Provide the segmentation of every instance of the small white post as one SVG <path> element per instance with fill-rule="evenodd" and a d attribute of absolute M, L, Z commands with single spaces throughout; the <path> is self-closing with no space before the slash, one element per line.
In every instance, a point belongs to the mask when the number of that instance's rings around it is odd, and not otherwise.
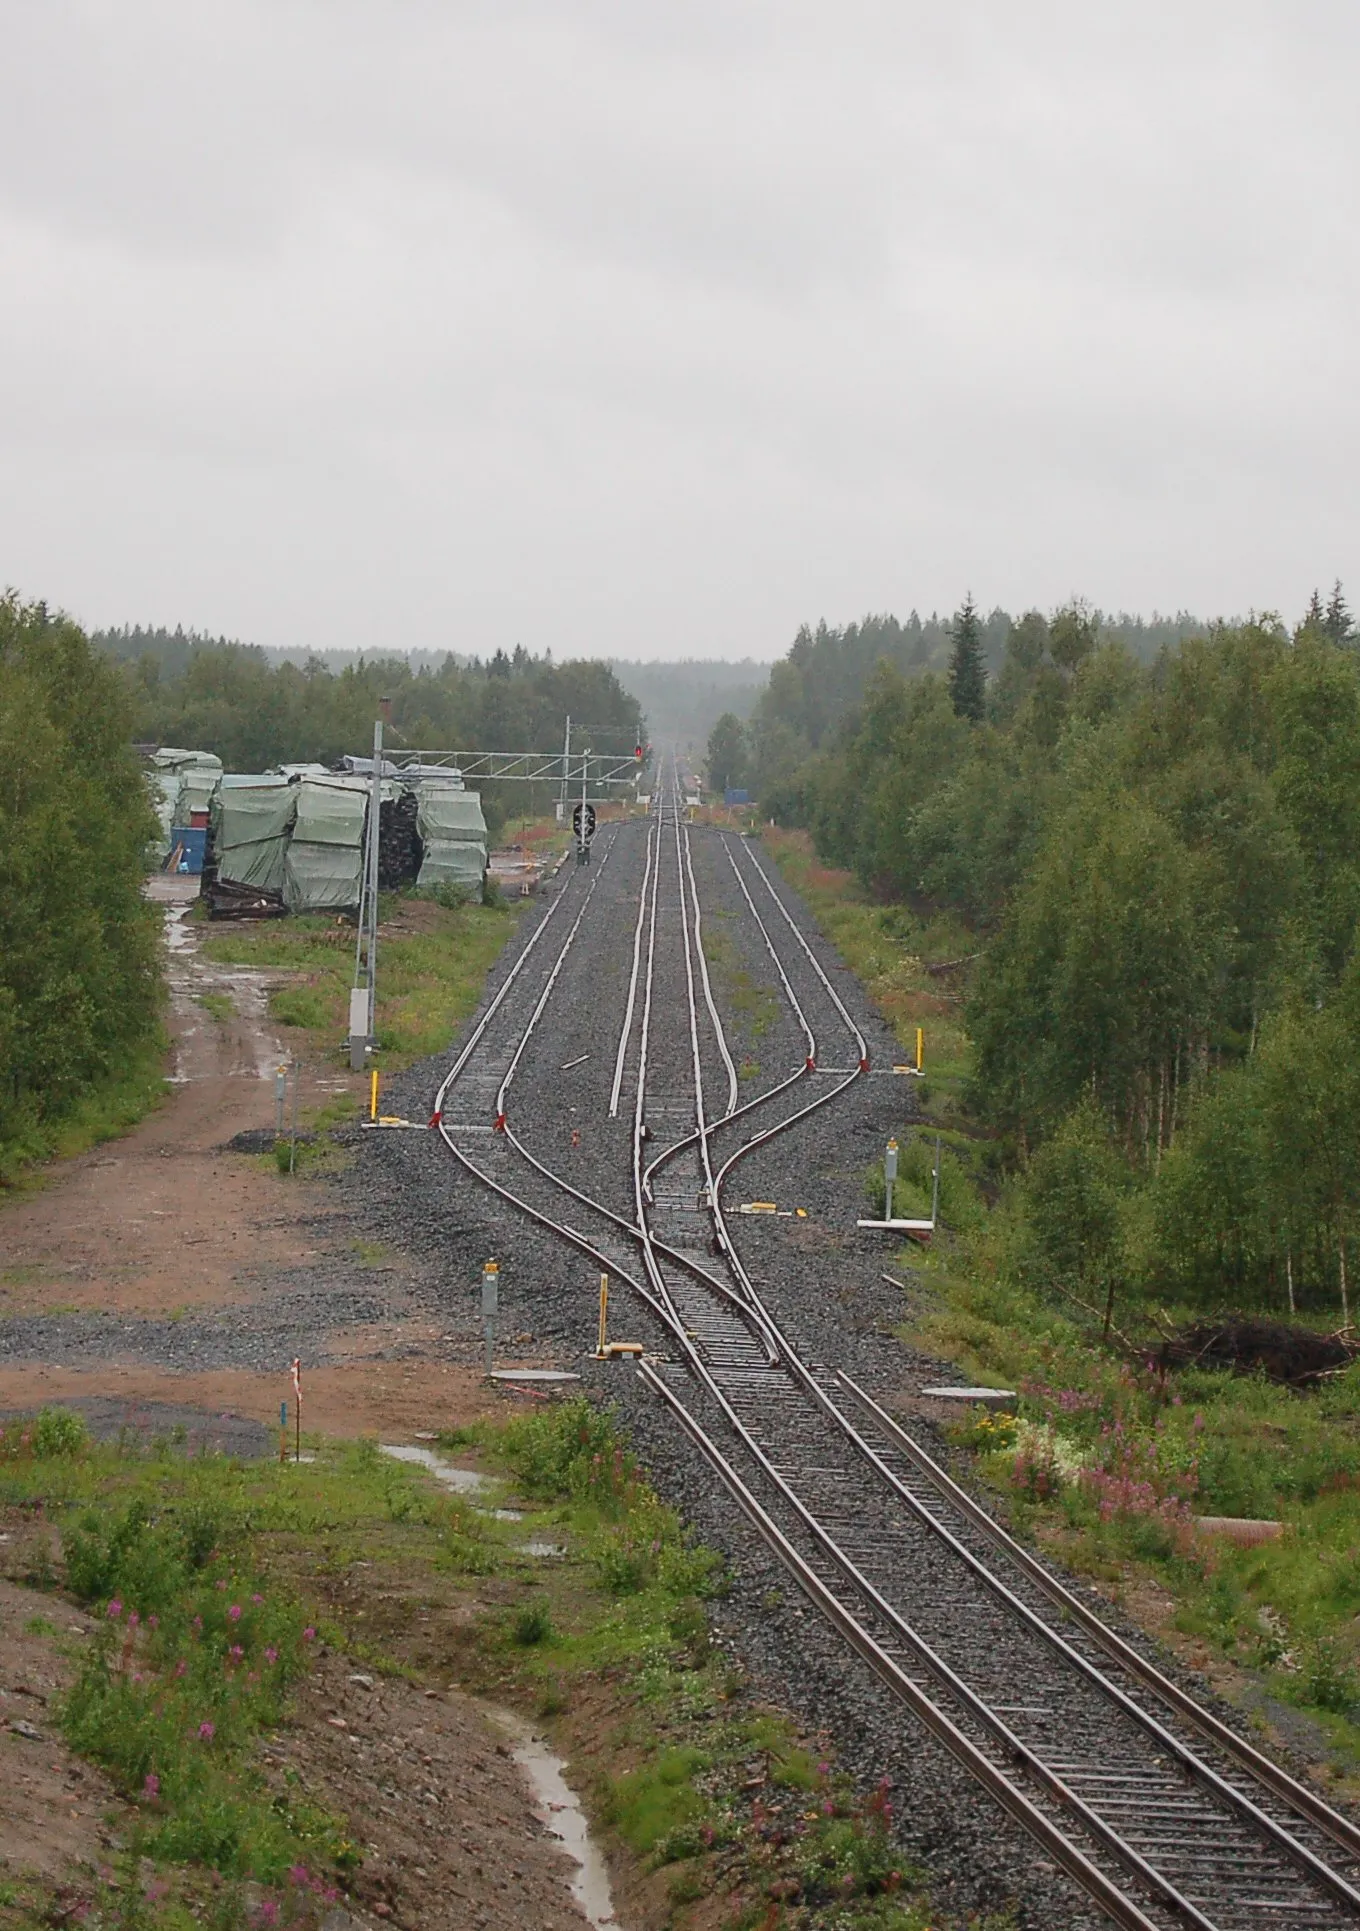
<path fill-rule="evenodd" d="M 485 1263 L 482 1279 L 482 1306 L 485 1352 L 485 1370 L 488 1377 L 493 1373 L 495 1329 L 498 1310 L 498 1262 L 493 1258 Z"/>
<path fill-rule="evenodd" d="M 890 1222 L 893 1217 L 893 1201 L 894 1187 L 898 1169 L 898 1142 L 891 1138 L 888 1143 L 885 1158 L 885 1220 Z"/>
<path fill-rule="evenodd" d="M 941 1140 L 937 1135 L 933 1176 L 931 1226 L 933 1232 L 937 1224 L 940 1182 Z"/>

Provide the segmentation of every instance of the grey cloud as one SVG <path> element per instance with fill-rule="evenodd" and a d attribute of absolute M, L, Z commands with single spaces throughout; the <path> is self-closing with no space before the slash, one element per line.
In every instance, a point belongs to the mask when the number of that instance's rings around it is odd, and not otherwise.
<path fill-rule="evenodd" d="M 1342 6 L 1234 0 L 926 4 L 604 0 L 232 0 L 0 0 L 8 79 L 0 135 L 0 575 L 98 621 L 181 619 L 274 641 L 370 644 L 382 623 L 478 646 L 777 652 L 801 617 L 956 600 L 1051 601 L 1079 588 L 1106 604 L 1290 605 L 1352 561 L 1356 137 L 1349 100 L 1360 20 Z"/>

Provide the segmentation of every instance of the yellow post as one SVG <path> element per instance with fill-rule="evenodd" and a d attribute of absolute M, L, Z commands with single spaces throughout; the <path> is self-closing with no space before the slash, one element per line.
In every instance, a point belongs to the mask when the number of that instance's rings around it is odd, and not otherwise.
<path fill-rule="evenodd" d="M 923 1028 L 918 1026 L 916 1030 L 916 1069 L 919 1074 L 923 1069 Z"/>
<path fill-rule="evenodd" d="M 608 1274 L 602 1272 L 600 1280 L 599 1315 L 597 1357 L 602 1358 L 606 1355 L 607 1349 Z"/>
<path fill-rule="evenodd" d="M 375 1067 L 371 1072 L 371 1089 L 370 1116 L 371 1120 L 376 1120 L 378 1116 L 379 1072 Z"/>

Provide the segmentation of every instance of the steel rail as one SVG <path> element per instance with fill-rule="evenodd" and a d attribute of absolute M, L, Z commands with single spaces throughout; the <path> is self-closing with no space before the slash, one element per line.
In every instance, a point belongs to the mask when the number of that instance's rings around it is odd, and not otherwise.
<path fill-rule="evenodd" d="M 694 941 L 705 1001 L 721 1058 L 728 1076 L 728 1100 L 725 1114 L 719 1117 L 730 1117 L 737 1108 L 739 1091 L 737 1074 L 713 997 L 706 957 L 703 950 L 700 904 L 695 880 L 688 827 L 681 827 L 677 810 L 677 842 L 683 832 L 684 857 L 694 914 Z"/>
<path fill-rule="evenodd" d="M 940 1494 L 982 1531 L 1124 1668 L 1302 1818 L 1312 1822 L 1342 1848 L 1360 1857 L 1360 1829 L 1236 1734 L 1142 1657 L 1014 1541 L 843 1371 L 836 1370 L 836 1379 Z M 1215 1772 L 1116 1684 L 1110 1681 L 997 1578 L 919 1502 L 829 1399 L 761 1302 L 723 1221 L 721 1236 L 724 1253 L 740 1274 L 743 1286 L 776 1334 L 784 1366 L 799 1379 L 878 1476 L 930 1531 L 945 1542 L 1001 1600 L 1092 1681 L 1190 1772 L 1235 1808 L 1249 1806 L 1252 1825 L 1270 1835 L 1290 1857 L 1353 1909 L 1360 1910 L 1360 1893 Z M 720 1188 L 731 1170 L 748 1153 L 802 1116 L 798 1114 L 738 1149 L 719 1172 L 713 1203 L 716 1220 L 721 1218 Z"/>
<path fill-rule="evenodd" d="M 792 988 L 765 924 L 756 908 L 727 843 L 723 840 L 723 849 L 772 960 L 807 1043 L 806 1063 L 783 1079 L 711 1124 L 711 1132 L 721 1131 L 789 1089 L 815 1068 L 816 1040 L 802 1006 Z M 665 1150 L 648 1168 L 645 1176 L 649 1190 L 652 1178 L 661 1167 L 698 1141 L 697 1129 Z"/>
<path fill-rule="evenodd" d="M 805 1518 L 807 1524 L 820 1541 L 827 1545 L 827 1554 L 833 1551 L 838 1558 L 837 1565 L 846 1575 L 846 1579 L 852 1582 L 853 1586 L 868 1594 L 868 1599 L 872 1600 L 878 1593 L 864 1577 L 860 1576 L 854 1564 L 844 1554 L 816 1521 L 814 1517 L 806 1509 L 799 1499 L 788 1487 L 764 1455 L 759 1446 L 750 1435 L 748 1430 L 742 1422 L 740 1418 L 732 1408 L 723 1391 L 708 1370 L 706 1365 L 699 1356 L 697 1350 L 693 1347 L 685 1333 L 682 1322 L 678 1320 L 673 1306 L 670 1302 L 670 1297 L 665 1288 L 664 1281 L 655 1256 L 659 1254 L 672 1263 L 680 1265 L 690 1272 L 711 1290 L 716 1290 L 722 1297 L 724 1304 L 728 1305 L 734 1314 L 744 1317 L 748 1317 L 751 1311 L 741 1302 L 721 1283 L 717 1281 L 704 1270 L 695 1268 L 685 1257 L 668 1248 L 665 1244 L 657 1241 L 651 1230 L 647 1227 L 644 1242 L 644 1256 L 648 1263 L 648 1271 L 664 1298 L 667 1305 L 663 1306 L 661 1300 L 650 1294 L 642 1284 L 626 1275 L 620 1274 L 620 1278 L 624 1279 L 627 1285 L 632 1287 L 641 1294 L 645 1302 L 652 1306 L 653 1310 L 671 1331 L 676 1334 L 684 1352 L 689 1358 L 692 1365 L 698 1374 L 701 1380 L 718 1400 L 728 1419 L 736 1429 L 739 1435 L 764 1466 L 771 1478 L 792 1504 L 800 1517 Z M 1132 1847 L 1125 1844 L 1118 1837 L 1101 1819 L 1096 1818 L 1094 1824 L 1098 1826 L 1097 1835 L 1104 1840 L 1107 1836 L 1111 1841 L 1107 1847 L 1114 1851 L 1118 1846 L 1118 1853 L 1128 1868 L 1134 1870 L 1138 1876 L 1145 1881 L 1152 1882 L 1156 1888 L 1167 1902 L 1172 1904 L 1174 1908 L 1182 1908 L 1188 1912 L 1190 1922 L 1197 1922 L 1208 1925 L 1211 1921 L 1202 1917 L 1193 1905 L 1190 1905 L 1188 1900 L 1181 1899 L 1177 1896 L 1173 1898 L 1174 1887 L 1168 1887 L 1167 1880 L 1158 1876 L 1150 1867 L 1144 1868 L 1144 1860 L 1139 1859 L 1139 1854 Z M 511 1203 L 519 1207 L 537 1221 L 570 1241 L 584 1252 L 590 1253 L 603 1263 L 609 1258 L 602 1255 L 575 1230 L 566 1227 L 552 1220 L 530 1204 L 512 1193 L 472 1164 L 452 1142 L 451 1137 L 448 1132 L 444 1129 L 444 1137 L 455 1155 L 465 1167 L 479 1178 L 495 1192 Z M 1325 1866 L 1320 1864 L 1319 1860 L 1313 1859 L 1312 1855 L 1305 1847 L 1298 1845 L 1295 1840 L 1289 1838 L 1287 1833 L 1281 1831 L 1279 1826 L 1275 1825 L 1273 1820 L 1266 1817 L 1256 1811 L 1252 1819 L 1258 1828 L 1264 1827 L 1266 1833 L 1276 1840 L 1280 1848 L 1287 1851 L 1300 1852 L 1307 1865 L 1313 1867 L 1313 1874 L 1326 1884 L 1332 1890 L 1334 1895 L 1344 1897 L 1348 1902 L 1355 1898 L 1355 1893 L 1351 1892 L 1348 1886 Z M 787 1344 L 783 1344 L 786 1350 L 785 1363 L 786 1368 L 796 1368 L 798 1380 L 806 1380 L 807 1391 L 816 1395 L 819 1404 L 827 1413 L 852 1440 L 858 1439 L 857 1433 L 829 1399 L 812 1378 L 792 1350 L 787 1350 Z M 843 1004 L 826 978 L 825 974 L 821 972 L 807 945 L 805 940 L 786 910 L 780 902 L 766 877 L 765 881 L 767 888 L 775 899 L 786 921 L 794 932 L 804 950 L 817 968 L 818 976 L 822 981 L 844 1019 L 861 1046 L 861 1056 L 862 1062 L 867 1056 L 863 1051 L 863 1041 L 861 1036 L 846 1012 Z M 601 1203 L 593 1202 L 573 1188 L 567 1183 L 559 1180 L 557 1176 L 551 1175 L 545 1168 L 523 1149 L 519 1148 L 530 1162 L 535 1167 L 555 1184 L 563 1187 L 568 1193 L 572 1193 L 585 1204 L 604 1214 L 623 1231 L 633 1238 L 640 1238 L 638 1229 L 630 1227 L 621 1216 L 614 1215 L 611 1210 L 602 1207 Z M 659 882 L 659 864 L 653 873 L 652 888 L 651 916 L 648 952 L 648 970 L 647 1005 L 650 1005 L 655 964 L 656 921 L 657 907 L 657 897 Z M 526 963 L 529 951 L 537 941 L 547 923 L 547 915 L 545 917 L 530 943 L 521 957 L 509 978 L 498 993 L 497 998 L 492 1007 L 484 1017 L 477 1031 L 478 1038 L 484 1034 L 486 1025 L 489 1021 L 493 1012 L 497 1009 L 509 990 L 511 985 L 522 967 Z M 922 1655 L 926 1647 L 921 1640 L 898 1615 L 891 1605 L 878 1598 L 881 1605 L 880 1613 L 886 1614 L 887 1618 L 917 1655 Z M 641 1114 L 641 1098 L 645 1088 L 646 1068 L 646 1054 L 644 1050 L 640 1056 L 639 1079 L 639 1093 L 640 1103 L 635 1115 L 634 1155 L 635 1181 L 636 1186 L 638 1169 L 640 1158 L 641 1136 L 637 1129 Z M 1329 1811 L 1328 1807 L 1320 1804 L 1320 1800 L 1312 1799 L 1311 1806 L 1317 1806 L 1324 1815 L 1318 1815 L 1316 1810 L 1310 1809 L 1313 1821 L 1320 1823 L 1323 1828 L 1328 1828 L 1326 1818 L 1335 1818 L 1337 1823 L 1341 1825 L 1344 1832 L 1349 1829 L 1344 1819 L 1336 1818 L 1336 1814 Z M 763 1142 L 769 1138 L 773 1137 L 776 1132 L 783 1130 L 805 1116 L 807 1112 L 814 1110 L 813 1106 L 801 1110 L 779 1126 L 771 1129 L 765 1134 L 759 1137 L 758 1142 L 753 1142 L 752 1145 Z M 697 1012 L 694 1005 L 693 988 L 693 976 L 692 967 L 687 955 L 687 981 L 689 989 L 689 994 L 691 1013 L 691 1023 L 693 1028 L 697 1029 Z M 979 1712 L 975 1712 L 979 1721 L 983 1721 L 983 1713 L 985 1713 L 986 1719 L 993 1728 L 993 1734 L 998 1734 L 995 1728 L 999 1721 L 992 1712 L 988 1711 L 985 1704 L 978 1699 L 980 1707 Z M 902 1488 L 890 1471 L 879 1462 L 879 1467 L 883 1468 L 883 1472 L 894 1486 L 899 1489 L 904 1499 L 911 1500 L 910 1491 Z M 473 1039 L 469 1041 L 458 1061 L 456 1070 L 460 1070 L 467 1062 L 471 1050 L 477 1042 Z M 839 1615 L 828 1607 L 827 1612 L 838 1626 L 842 1626 L 842 1619 L 849 1614 L 845 1611 L 843 1605 L 838 1605 Z M 822 1096 L 816 1104 L 821 1104 L 839 1095 L 851 1081 L 847 1080 L 843 1085 L 839 1086 L 829 1094 Z M 1012 1739 L 1008 1730 L 1003 1740 L 1008 1749 L 1013 1741 L 1022 1753 L 1028 1751 L 1028 1746 L 1019 1743 L 1018 1739 Z M 1266 1763 L 1269 1769 L 1274 1772 L 1279 1778 L 1283 1779 L 1285 1785 L 1292 1786 L 1292 1780 L 1288 1779 L 1283 1772 L 1278 1772 L 1275 1766 L 1268 1765 L 1268 1760 L 1260 1759 L 1261 1763 Z M 440 1099 L 442 1100 L 453 1080 L 456 1075 L 456 1071 L 452 1071 L 440 1089 Z M 1293 1801 L 1289 1790 L 1283 1788 L 1277 1783 L 1272 1786 L 1276 1789 L 1276 1794 L 1281 1796 L 1287 1801 Z M 656 1384 L 664 1394 L 666 1399 L 671 1402 L 673 1406 L 679 1406 L 670 1390 L 665 1389 L 663 1384 Z M 1040 1763 L 1034 1774 L 1041 1774 L 1052 1781 L 1055 1777 L 1055 1773 L 1047 1770 Z M 1179 1745 L 1178 1741 L 1166 1734 L 1171 1746 L 1175 1748 L 1178 1758 L 1184 1751 L 1184 1746 Z M 577 921 L 568 937 L 566 944 L 569 946 L 579 926 L 583 913 L 578 913 Z M 1130 1919 L 1121 1919 L 1120 1921 L 1145 1924 L 1149 1922 L 1140 1912 L 1136 1918 Z M 1123 1903 L 1119 1908 L 1137 1909 L 1130 1905 L 1128 1900 L 1123 1898 L 1123 1894 L 1115 1890 L 1114 1894 L 1115 1898 L 1123 1899 Z M 538 1017 L 546 1004 L 546 996 L 541 998 L 532 1023 L 536 1023 Z M 862 1451 L 867 1458 L 874 1462 L 878 1462 L 878 1459 L 866 1445 L 862 1445 Z M 687 916 L 683 921 L 683 925 L 686 935 L 686 948 L 688 956 L 689 934 L 690 929 Z M 1229 1744 L 1237 1744 L 1241 1749 L 1240 1740 L 1233 1737 L 1231 1732 L 1225 1732 L 1225 1736 L 1229 1739 Z M 730 1168 L 746 1149 L 742 1149 L 727 1164 L 724 1173 Z M 680 880 L 682 901 L 684 896 L 684 881 L 677 863 L 677 870 Z M 1235 1796 L 1239 1793 L 1233 1793 L 1230 1786 L 1223 1786 L 1224 1794 Z M 1112 1688 L 1114 1686 L 1107 1686 L 1104 1679 L 1096 1672 L 1097 1681 L 1103 1686 Z M 764 878 L 763 870 L 752 854 L 752 861 Z M 1193 1705 L 1192 1699 L 1185 1699 L 1191 1710 L 1198 1711 L 1198 1706 Z M 762 1307 L 759 1312 L 765 1321 L 769 1321 L 768 1313 Z M 940 1659 L 932 1658 L 935 1664 L 941 1668 L 948 1670 L 948 1666 L 940 1664 Z M 1104 1625 L 1099 1624 L 1099 1618 L 1092 1618 L 1092 1620 L 1100 1630 L 1104 1631 Z M 967 1697 L 975 1694 L 968 1690 L 966 1685 L 960 1685 L 961 1689 L 965 1692 Z M 1081 1800 L 1073 1797 L 1073 1802 L 1084 1810 L 1085 1806 L 1081 1805 Z M 835 1603 L 836 1599 L 828 1590 L 827 1593 L 831 1603 Z M 1132 1711 L 1142 1716 L 1137 1705 L 1132 1705 Z M 1060 1857 L 1059 1861 L 1064 1862 L 1064 1867 L 1070 1870 L 1070 1866 L 1066 1860 Z M 1303 1792 L 1303 1796 L 1307 1799 L 1311 1799 L 1311 1793 Z M 693 878 L 692 862 L 689 867 L 691 882 Z M 1343 1836 L 1338 1840 L 1346 1844 L 1349 1840 Z M 928 1511 L 923 1511 L 927 1519 L 931 1519 Z M 653 1376 L 648 1376 L 650 1380 L 655 1383 L 657 1379 Z M 1209 1718 L 1210 1723 L 1217 1723 L 1217 1719 Z M 1046 1626 L 1040 1621 L 1040 1628 L 1046 1630 Z M 644 1016 L 644 1031 L 646 1027 L 646 1010 Z M 617 1262 L 611 1262 L 615 1269 L 617 1273 Z M 988 1778 L 984 1775 L 981 1781 L 988 1782 Z M 1028 1802 L 1022 1796 L 1019 1800 L 1023 1803 Z M 1254 1811 L 1256 1807 L 1248 1805 L 1249 1810 Z M 739 1266 L 741 1257 L 735 1256 Z M 730 1242 L 729 1245 L 729 1258 L 733 1257 L 730 1251 Z M 645 1227 L 645 1211 L 642 1216 Z M 920 1510 L 921 1506 L 918 1502 L 916 1509 Z M 1219 1738 L 1215 1736 L 1213 1741 L 1218 1742 Z M 938 1674 L 938 1670 L 933 1670 L 932 1674 Z M 1183 1696 L 1183 1693 L 1177 1692 L 1177 1696 Z M 1000 1730 L 1005 1730 L 1006 1726 L 1002 1725 Z M 1215 1773 L 1210 1772 L 1209 1776 L 1214 1777 Z M 702 1077 L 701 1069 L 699 1069 L 699 1077 Z M 1057 1783 L 1061 1784 L 1061 1779 L 1056 1779 Z M 677 848 L 679 845 L 679 840 L 677 835 Z M 556 971 L 554 971 L 553 977 L 555 981 Z M 700 1109 L 700 1118 L 702 1118 L 702 1109 Z M 1055 1856 L 1059 1855 L 1055 1847 Z M 925 1451 L 918 1451 L 922 1456 Z M 639 933 L 641 929 L 641 920 L 639 926 Z M 944 1477 L 944 1481 L 948 1481 L 948 1477 Z M 891 1666 L 891 1658 L 887 1659 Z M 1066 1795 L 1074 1795 L 1069 1791 Z M 1053 1586 L 1060 1588 L 1061 1584 Z M 1079 1605 L 1083 1610 L 1085 1605 Z M 1089 1617 L 1090 1612 L 1084 1612 Z M 1112 1637 L 1114 1632 L 1108 1632 Z M 740 1272 L 745 1273 L 744 1267 Z M 697 890 L 695 896 L 697 904 Z M 1250 1764 L 1245 1767 L 1252 1768 Z M 911 1679 L 903 1679 L 909 1682 Z M 1250 1746 L 1244 1746 L 1249 1750 Z M 1041 1816 L 1043 1813 L 1035 1813 Z M 1080 1856 L 1079 1851 L 1075 1855 Z M 997 1532 L 1004 1535 L 1004 1532 Z M 697 1423 L 692 1425 L 697 1427 Z M 1207 1712 L 1202 1714 L 1207 1716 Z M 1021 1793 L 1016 1793 L 1018 1797 Z M 1013 1810 L 1011 1814 L 1016 1814 Z M 1082 1881 L 1079 1877 L 1077 1881 Z M 1049 1829 L 1053 1828 L 1050 1824 Z M 731 856 L 729 852 L 729 861 Z M 776 1530 L 776 1534 L 780 1533 Z"/>
<path fill-rule="evenodd" d="M 1342 1847 L 1360 1857 L 1360 1829 L 1244 1739 L 1162 1673 L 1060 1581 L 938 1465 L 903 1428 L 843 1370 L 833 1370 L 837 1381 L 892 1443 L 935 1488 L 939 1494 L 1014 1563 L 1064 1615 L 1077 1624 L 1118 1663 L 1276 1795 L 1307 1818 Z"/>
<path fill-rule="evenodd" d="M 808 1107 L 760 1135 L 732 1155 L 709 1190 L 709 1204 L 721 1248 L 745 1295 L 774 1333 L 783 1370 L 803 1386 L 832 1421 L 919 1519 L 969 1565 L 976 1577 L 1003 1600 L 1010 1612 L 1024 1621 L 1105 1696 L 1130 1717 L 1161 1747 L 1169 1750 L 1181 1767 L 1228 1806 L 1348 1908 L 1360 1911 L 1360 1893 L 1275 1820 L 1225 1780 L 1123 1691 L 1083 1658 L 953 1537 L 892 1473 L 820 1388 L 762 1303 L 728 1231 L 722 1212 L 720 1193 L 722 1182 L 740 1158 L 844 1090 L 857 1074 Z M 919 1639 L 812 1518 L 746 1428 L 741 1425 L 740 1432 L 766 1472 L 824 1542 L 827 1551 L 857 1587 L 867 1591 L 881 1612 L 886 1612 L 901 1636 L 920 1650 Z M 863 1039 L 784 907 L 785 919 L 795 933 L 842 1016 L 861 1046 L 861 1070 L 867 1059 Z M 1123 1860 L 1143 1863 L 1132 1849 L 1111 1833 Z M 1282 1774 L 1268 1786 L 1289 1800 L 1286 1787 L 1293 1782 Z M 699 1142 L 707 1154 L 702 1104 L 697 1109 Z M 1194 1910 L 1177 1893 L 1173 1901 L 1178 1911 Z M 737 1419 L 724 1395 L 721 1403 L 731 1419 Z M 1157 1887 L 1172 1901 L 1166 1890 L 1166 1880 L 1157 1877 Z M 709 1375 L 704 1375 L 714 1392 L 722 1393 Z M 1313 1817 L 1315 1804 L 1307 1806 L 1305 1814 Z M 691 974 L 691 1027 L 694 1031 Z M 767 877 L 766 886 L 779 903 Z"/>
<path fill-rule="evenodd" d="M 708 1460 L 752 1526 L 793 1577 L 806 1596 L 886 1685 L 946 1749 L 1052 1857 L 1058 1866 L 1118 1924 L 1130 1931 L 1159 1931 L 1159 1927 L 1038 1808 L 919 1687 L 845 1607 L 786 1538 L 671 1388 L 644 1363 L 638 1373 L 648 1387 L 671 1408 L 686 1433 Z M 1205 1923 L 1196 1912 L 1190 1921 Z"/>
<path fill-rule="evenodd" d="M 738 1161 L 854 1082 L 854 1075 L 809 1107 L 737 1149 L 721 1169 L 709 1200 L 722 1250 L 751 1303 L 773 1334 L 784 1371 L 799 1383 L 875 1473 L 933 1536 L 942 1541 L 1005 1606 L 1158 1744 L 1169 1751 L 1184 1769 L 1351 1910 L 1360 1913 L 1360 1893 L 1266 1812 L 1262 1811 L 1071 1645 L 1008 1588 L 911 1493 L 819 1385 L 763 1303 L 734 1244 L 722 1213 L 721 1186 Z M 1299 1815 L 1321 1825 L 1337 1844 L 1360 1853 L 1360 1832 L 1282 1771 L 1271 1765 L 1274 1774 L 1260 1781 Z M 1256 1762 L 1269 1762 L 1234 1737 L 1230 1755 L 1245 1769 L 1256 1775 Z M 1216 1743 L 1234 1734 L 1205 1711 L 1208 1722 L 1198 1727 Z M 1158 1693 L 1166 1679 L 1146 1665 L 1139 1678 Z M 1085 1617 L 1102 1629 L 1098 1618 L 1085 1610 Z M 1178 1692 L 1178 1698 L 1194 1709 L 1193 1700 Z M 920 1450 L 912 1462 L 930 1461 Z M 910 1439 L 896 1428 L 892 1439 Z M 774 1473 L 762 1450 L 760 1461 Z M 1166 1699 L 1179 1709 L 1180 1700 Z"/>
<path fill-rule="evenodd" d="M 593 876 L 565 940 L 547 978 L 503 1076 L 496 1098 L 495 1110 L 497 1121 L 504 1130 L 506 1096 L 520 1062 L 574 943 L 575 939 L 598 885 L 606 870 L 613 848 L 612 840 L 604 853 L 598 866 L 592 868 Z"/>
<path fill-rule="evenodd" d="M 638 914 L 635 928 L 632 966 L 624 1018 L 620 1034 L 609 1106 L 609 1119 L 617 1118 L 627 1054 L 632 1028 L 640 963 L 640 952 L 648 885 L 652 868 L 654 838 L 659 847 L 660 808 L 658 799 L 655 834 L 649 813 L 646 864 L 639 896 Z"/>
<path fill-rule="evenodd" d="M 817 959 L 804 935 L 775 889 L 754 851 L 749 840 L 741 840 L 742 848 L 762 880 L 771 898 L 799 944 L 858 1045 L 861 1071 L 869 1071 L 869 1056 L 867 1044 L 828 976 Z"/>

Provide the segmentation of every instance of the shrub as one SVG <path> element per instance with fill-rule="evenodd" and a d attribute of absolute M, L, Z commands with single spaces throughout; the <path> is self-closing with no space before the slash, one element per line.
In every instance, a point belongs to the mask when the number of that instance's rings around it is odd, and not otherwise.
<path fill-rule="evenodd" d="M 76 1456 L 84 1449 L 88 1441 L 88 1431 L 83 1417 L 76 1411 L 57 1408 L 44 1408 L 37 1417 L 32 1429 L 32 1446 L 35 1457 L 42 1458 Z"/>
<path fill-rule="evenodd" d="M 517 1644 L 527 1647 L 540 1645 L 550 1640 L 553 1632 L 550 1612 L 546 1601 L 539 1600 L 524 1605 L 516 1612 L 511 1625 L 511 1635 Z"/>
<path fill-rule="evenodd" d="M 527 1494 L 542 1500 L 569 1499 L 592 1502 L 608 1514 L 622 1510 L 636 1482 L 636 1462 L 616 1435 L 611 1415 L 580 1396 L 568 1402 L 514 1420 L 505 1430 L 504 1451 L 508 1463 Z"/>

